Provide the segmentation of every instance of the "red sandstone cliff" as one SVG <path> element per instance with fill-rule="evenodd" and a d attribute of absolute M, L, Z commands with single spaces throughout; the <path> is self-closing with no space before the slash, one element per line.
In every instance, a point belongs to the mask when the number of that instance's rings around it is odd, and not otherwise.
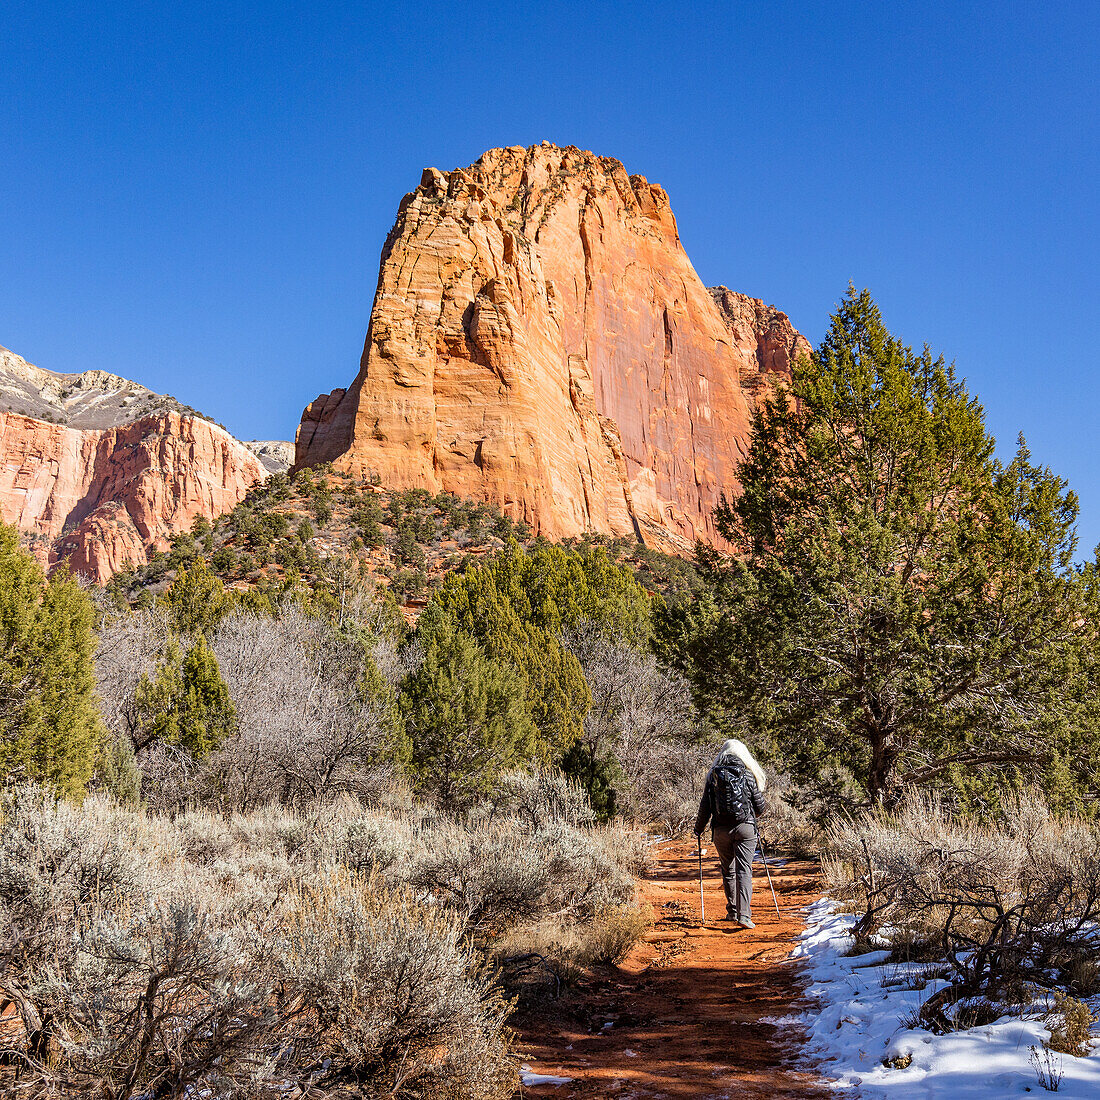
<path fill-rule="evenodd" d="M 112 427 L 81 428 L 0 410 L 0 517 L 29 536 L 37 555 L 49 566 L 67 558 L 72 569 L 102 583 L 121 568 L 145 563 L 151 550 L 165 548 L 172 535 L 188 529 L 197 515 L 212 519 L 236 505 L 251 485 L 269 473 L 256 455 L 217 424 L 170 408 L 144 413 L 144 404 L 128 417 L 123 409 L 134 393 L 150 393 L 114 376 L 93 372 L 97 377 L 54 375 L 0 348 L 0 396 L 10 407 L 13 388 L 27 391 L 19 399 L 57 403 L 61 399 L 80 402 L 77 418 L 97 417 L 124 421 Z"/>
<path fill-rule="evenodd" d="M 704 287 L 683 250 L 666 193 L 614 160 L 547 144 L 489 151 L 473 166 L 447 174 L 428 168 L 417 190 L 405 197 L 385 247 L 360 370 L 350 389 L 321 396 L 306 409 L 297 436 L 296 466 L 329 462 L 360 477 L 377 474 L 388 487 L 420 486 L 493 501 L 551 538 L 592 531 L 636 535 L 655 543 L 687 548 L 696 537 L 715 538 L 710 515 L 720 491 L 736 491 L 735 469 L 744 452 L 752 401 L 761 373 L 783 371 L 806 346 L 782 313 L 754 299 Z"/>

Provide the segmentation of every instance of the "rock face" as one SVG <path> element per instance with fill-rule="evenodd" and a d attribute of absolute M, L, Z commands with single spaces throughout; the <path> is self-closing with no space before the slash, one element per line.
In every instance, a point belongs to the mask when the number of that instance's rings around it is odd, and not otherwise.
<path fill-rule="evenodd" d="M 101 427 L 76 427 L 10 411 L 0 412 L 0 516 L 29 536 L 37 556 L 48 566 L 67 559 L 72 569 L 102 583 L 121 568 L 145 563 L 151 550 L 164 548 L 171 536 L 189 528 L 197 515 L 212 519 L 236 505 L 251 485 L 268 475 L 257 456 L 218 425 L 197 416 L 180 413 L 178 403 L 109 374 L 59 375 L 32 366 L 5 349 L 0 357 L 0 402 L 36 406 L 42 414 L 61 419 L 75 394 L 78 407 L 72 419 L 83 424 L 94 418 Z M 154 403 L 156 411 L 129 417 L 130 399 L 136 397 L 142 408 Z"/>
<path fill-rule="evenodd" d="M 385 248 L 359 374 L 349 388 L 320 397 L 305 409 L 297 437 L 296 466 L 330 462 L 356 476 L 378 475 L 387 487 L 425 487 L 493 501 L 553 539 L 590 530 L 685 549 L 697 538 L 715 539 L 711 513 L 720 491 L 737 491 L 735 470 L 744 453 L 754 393 L 761 373 L 783 371 L 805 344 L 782 314 L 756 300 L 703 286 L 683 250 L 666 192 L 608 158 L 546 144 L 491 150 L 470 167 L 448 173 L 427 169 L 418 188 L 403 200 Z"/>
<path fill-rule="evenodd" d="M 254 440 L 243 443 L 247 448 L 258 457 L 261 463 L 269 474 L 286 473 L 293 463 L 295 446 L 291 441 L 260 441 Z"/>
<path fill-rule="evenodd" d="M 757 396 L 766 385 L 770 375 L 789 379 L 792 364 L 800 358 L 812 354 L 809 341 L 793 328 L 786 314 L 762 301 L 719 286 L 709 290 L 735 344 L 748 364 L 740 370 L 742 388 Z"/>

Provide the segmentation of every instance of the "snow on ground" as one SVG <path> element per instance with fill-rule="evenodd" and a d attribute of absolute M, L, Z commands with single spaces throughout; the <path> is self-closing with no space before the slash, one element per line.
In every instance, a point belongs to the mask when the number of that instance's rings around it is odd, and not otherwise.
<path fill-rule="evenodd" d="M 519 1074 L 523 1086 L 530 1088 L 542 1085 L 552 1085 L 557 1086 L 570 1083 L 573 1079 L 569 1077 L 538 1073 L 531 1070 L 530 1066 L 525 1064 L 521 1068 Z"/>
<path fill-rule="evenodd" d="M 1001 1100 L 1004 1096 L 1047 1095 L 1029 1058 L 1047 1059 L 1041 1043 L 1050 1033 L 1041 1020 L 1004 1017 L 991 1024 L 941 1036 L 905 1024 L 916 1016 L 923 1001 L 945 983 L 930 980 L 923 990 L 907 989 L 892 984 L 906 973 L 903 964 L 886 964 L 886 951 L 847 957 L 843 955 L 853 942 L 850 931 L 857 918 L 840 912 L 832 901 L 825 899 L 809 907 L 807 927 L 793 955 L 803 960 L 810 982 L 808 993 L 817 1003 L 816 1010 L 768 1022 L 797 1024 L 809 1035 L 808 1053 L 820 1060 L 822 1075 L 834 1079 L 836 1089 L 855 1091 L 862 1100 Z M 1052 1068 L 1063 1073 L 1057 1095 L 1066 1100 L 1098 1100 L 1100 1096 L 1100 1049 L 1094 1043 L 1094 1052 L 1084 1059 L 1050 1052 Z M 884 1062 L 912 1057 L 905 1068 L 887 1066 Z"/>

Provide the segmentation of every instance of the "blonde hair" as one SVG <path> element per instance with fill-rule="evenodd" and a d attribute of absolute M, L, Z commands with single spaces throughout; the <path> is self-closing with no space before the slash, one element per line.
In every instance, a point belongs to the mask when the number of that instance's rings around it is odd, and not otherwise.
<path fill-rule="evenodd" d="M 764 792 L 766 788 L 766 777 L 763 770 L 744 743 L 735 739 L 729 739 L 724 742 L 714 762 L 714 767 L 724 764 L 731 763 L 736 760 L 742 763 L 752 774 L 760 791 Z"/>

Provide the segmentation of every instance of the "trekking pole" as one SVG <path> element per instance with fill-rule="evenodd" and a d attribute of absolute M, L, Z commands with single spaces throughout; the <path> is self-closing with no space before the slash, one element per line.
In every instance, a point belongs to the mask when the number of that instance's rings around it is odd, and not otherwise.
<path fill-rule="evenodd" d="M 705 927 L 705 906 L 703 890 L 703 878 L 702 859 L 704 852 L 701 843 L 701 836 L 697 836 L 697 843 L 698 859 L 701 918 L 701 924 Z"/>
<path fill-rule="evenodd" d="M 758 828 L 757 835 L 758 846 L 773 898 L 773 903 L 778 917 L 781 916 L 768 865 L 762 842 L 762 837 Z"/>

